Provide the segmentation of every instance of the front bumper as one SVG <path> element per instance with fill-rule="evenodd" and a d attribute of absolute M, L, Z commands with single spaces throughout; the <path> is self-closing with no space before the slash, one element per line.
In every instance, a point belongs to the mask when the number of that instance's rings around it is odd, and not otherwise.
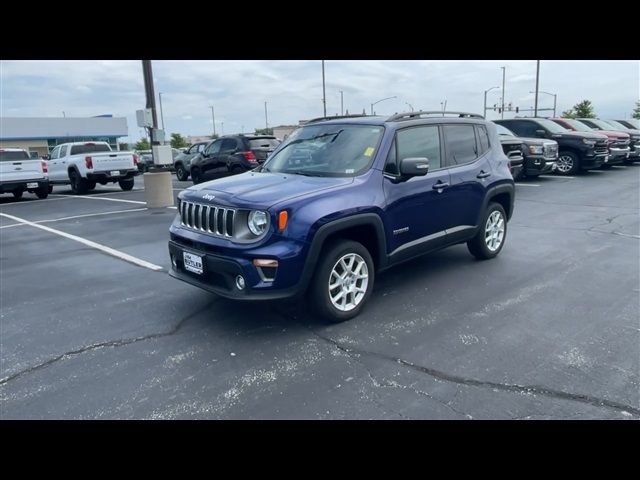
<path fill-rule="evenodd" d="M 596 153 L 592 151 L 582 156 L 582 160 L 581 165 L 582 169 L 596 169 L 602 166 L 606 161 L 608 157 L 608 153 Z"/>
<path fill-rule="evenodd" d="M 609 148 L 609 155 L 608 160 L 604 163 L 608 164 L 613 165 L 621 164 L 629 157 L 630 153 L 630 147 L 624 148 Z"/>
<path fill-rule="evenodd" d="M 49 183 L 48 179 L 44 179 L 40 179 L 15 181 L 4 182 L 0 182 L 0 193 L 19 191 L 30 191 L 30 192 L 41 189 L 48 189 Z M 37 182 L 37 187 L 28 187 L 28 184 L 36 184 Z"/>
<path fill-rule="evenodd" d="M 550 173 L 555 170 L 557 156 L 555 157 L 546 158 L 541 155 L 530 155 L 525 157 L 525 174 L 528 176 L 535 176 L 543 174 Z"/>
<path fill-rule="evenodd" d="M 169 274 L 173 277 L 224 297 L 245 300 L 267 300 L 294 297 L 303 292 L 307 288 L 299 280 L 305 265 L 309 245 L 273 235 L 267 243 L 256 246 L 233 244 L 230 240 L 222 239 L 180 227 L 174 224 L 171 228 L 171 239 L 168 245 L 172 266 Z M 278 266 L 272 280 L 265 279 L 253 264 L 253 259 L 269 259 L 278 261 Z M 202 274 L 190 272 L 185 268 L 183 251 L 200 256 L 202 260 Z M 245 288 L 239 289 L 236 285 L 236 278 L 239 274 L 244 278 Z"/>

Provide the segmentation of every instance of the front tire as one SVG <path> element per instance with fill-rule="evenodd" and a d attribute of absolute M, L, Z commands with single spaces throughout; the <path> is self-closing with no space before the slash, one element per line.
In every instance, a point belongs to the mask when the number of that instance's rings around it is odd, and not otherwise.
<path fill-rule="evenodd" d="M 507 231 L 507 217 L 503 207 L 499 203 L 492 202 L 488 206 L 479 229 L 474 238 L 467 242 L 467 246 L 470 253 L 479 260 L 484 260 L 494 258 L 499 254 L 503 247 L 506 239 Z"/>
<path fill-rule="evenodd" d="M 189 174 L 181 163 L 175 166 L 176 176 L 179 181 L 187 181 L 189 177 Z"/>
<path fill-rule="evenodd" d="M 309 292 L 310 299 L 317 314 L 326 320 L 337 323 L 353 318 L 360 313 L 367 301 L 373 289 L 375 273 L 373 261 L 369 252 L 363 245 L 357 242 L 348 240 L 339 240 L 326 246 L 320 258 Z"/>
<path fill-rule="evenodd" d="M 134 185 L 134 178 L 129 178 L 131 179 L 127 179 L 119 180 L 118 183 L 120 187 L 123 191 L 131 191 Z"/>
<path fill-rule="evenodd" d="M 560 175 L 572 175 L 578 172 L 580 168 L 580 160 L 577 154 L 569 151 L 561 151 L 556 162 L 556 173 Z"/>

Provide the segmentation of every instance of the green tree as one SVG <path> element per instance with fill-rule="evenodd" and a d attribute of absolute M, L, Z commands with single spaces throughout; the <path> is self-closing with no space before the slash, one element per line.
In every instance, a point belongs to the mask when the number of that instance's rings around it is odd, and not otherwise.
<path fill-rule="evenodd" d="M 640 119 L 640 100 L 638 101 L 636 101 L 636 106 L 633 111 L 632 117 L 635 119 Z"/>
<path fill-rule="evenodd" d="M 258 135 L 273 135 L 273 129 L 271 128 L 266 128 L 260 129 L 256 128 L 255 130 L 255 134 Z"/>
<path fill-rule="evenodd" d="M 178 149 L 183 148 L 188 146 L 188 144 L 185 139 L 186 138 L 182 137 L 179 133 L 171 133 L 171 138 L 170 143 L 171 147 Z"/>
<path fill-rule="evenodd" d="M 149 142 L 147 138 L 143 138 L 134 145 L 134 149 L 139 151 L 142 150 L 150 150 L 150 147 Z"/>
<path fill-rule="evenodd" d="M 566 118 L 596 118 L 596 116 L 593 105 L 590 100 L 583 100 L 575 105 L 569 110 L 563 112 L 562 116 Z"/>

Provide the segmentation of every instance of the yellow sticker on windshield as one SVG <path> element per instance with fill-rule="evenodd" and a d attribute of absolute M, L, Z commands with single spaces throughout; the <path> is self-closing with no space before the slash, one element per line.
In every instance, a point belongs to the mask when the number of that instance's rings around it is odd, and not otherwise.
<path fill-rule="evenodd" d="M 365 150 L 364 155 L 368 157 L 372 156 L 373 152 L 374 152 L 374 148 L 373 147 L 369 147 Z"/>

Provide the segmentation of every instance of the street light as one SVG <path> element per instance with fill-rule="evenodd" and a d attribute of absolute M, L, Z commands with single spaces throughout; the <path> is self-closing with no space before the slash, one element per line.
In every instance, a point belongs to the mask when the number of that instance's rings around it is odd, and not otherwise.
<path fill-rule="evenodd" d="M 409 103 L 408 102 L 404 102 L 405 104 L 409 106 L 412 112 L 414 111 L 414 110 L 413 106 Z"/>
<path fill-rule="evenodd" d="M 503 70 L 502 91 L 501 112 L 501 117 L 503 120 L 504 116 L 504 112 L 505 92 L 505 84 L 506 70 L 506 66 L 502 66 L 504 67 L 499 67 Z"/>
<path fill-rule="evenodd" d="M 341 115 L 344 115 L 343 102 L 343 91 L 340 91 L 341 97 Z"/>
<path fill-rule="evenodd" d="M 215 118 L 214 110 L 214 106 L 210 106 L 209 108 L 210 108 L 212 113 L 213 131 L 213 135 L 216 136 Z"/>
<path fill-rule="evenodd" d="M 392 97 L 387 97 L 377 101 L 373 103 L 371 103 L 371 115 L 374 115 L 373 106 L 381 102 L 386 100 L 391 99 L 397 98 L 397 96 L 390 96 Z"/>
<path fill-rule="evenodd" d="M 557 94 L 547 92 L 543 91 L 539 91 L 539 93 L 542 93 L 553 96 L 554 98 L 553 113 L 553 117 L 556 117 L 556 110 L 557 98 Z M 532 94 L 536 92 L 531 91 L 528 93 Z"/>
<path fill-rule="evenodd" d="M 486 118 L 487 104 L 487 93 L 494 89 L 497 89 L 501 87 L 497 86 L 496 87 L 492 87 L 489 89 L 484 91 L 484 105 L 483 114 Z"/>

